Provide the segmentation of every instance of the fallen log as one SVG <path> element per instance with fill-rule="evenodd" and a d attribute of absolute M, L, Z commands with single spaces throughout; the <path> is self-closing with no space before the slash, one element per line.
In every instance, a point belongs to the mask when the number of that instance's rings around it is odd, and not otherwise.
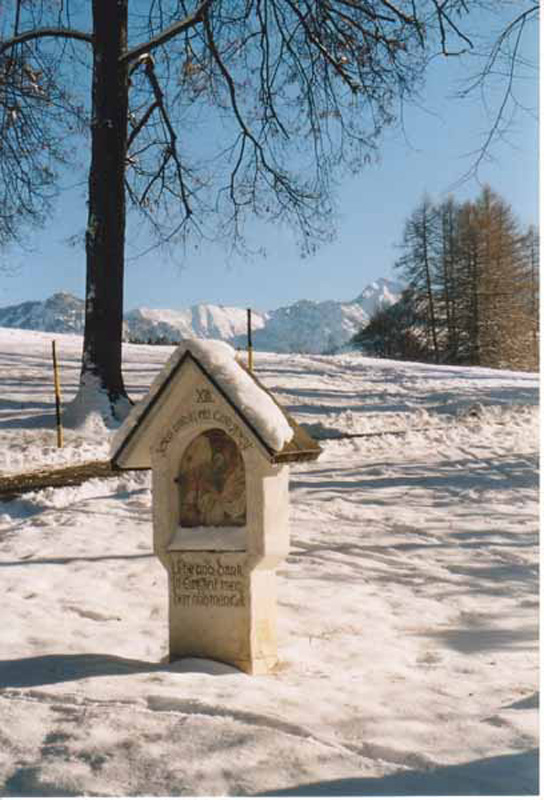
<path fill-rule="evenodd" d="M 59 467 L 44 468 L 23 473 L 4 475 L 0 475 L 0 496 L 4 499 L 24 493 L 48 487 L 57 487 L 78 485 L 92 478 L 107 478 L 120 473 L 119 469 L 113 466 L 111 462 L 107 461 L 93 461 Z"/>

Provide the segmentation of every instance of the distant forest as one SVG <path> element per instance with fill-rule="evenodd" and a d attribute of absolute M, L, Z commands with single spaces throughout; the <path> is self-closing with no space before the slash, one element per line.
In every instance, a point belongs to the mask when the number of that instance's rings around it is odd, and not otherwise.
<path fill-rule="evenodd" d="M 438 205 L 426 197 L 405 223 L 396 270 L 408 286 L 398 303 L 377 309 L 367 326 L 354 336 L 353 341 L 366 353 L 386 358 L 452 364 L 463 364 L 536 371 L 539 365 L 539 235 L 534 226 L 522 230 L 509 205 L 489 187 L 485 187 L 475 201 L 460 203 L 451 198 Z"/>

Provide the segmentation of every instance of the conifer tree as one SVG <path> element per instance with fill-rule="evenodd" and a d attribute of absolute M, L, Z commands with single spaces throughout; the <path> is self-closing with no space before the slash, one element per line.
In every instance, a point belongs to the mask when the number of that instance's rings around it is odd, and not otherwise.
<path fill-rule="evenodd" d="M 460 289 L 457 275 L 458 263 L 458 208 L 453 197 L 449 198 L 438 206 L 437 211 L 439 222 L 436 276 L 437 293 L 442 310 L 442 316 L 445 329 L 443 356 L 444 360 L 450 363 L 455 363 L 459 357 L 459 293 Z"/>
<path fill-rule="evenodd" d="M 428 349 L 437 363 L 440 359 L 439 334 L 439 322 L 435 288 L 437 237 L 437 214 L 429 198 L 425 197 L 405 223 L 401 247 L 403 254 L 394 266 L 410 286 L 417 305 L 417 316 L 424 321 L 428 344 Z"/>
<path fill-rule="evenodd" d="M 401 303 L 374 317 L 355 341 L 363 345 L 371 343 L 386 355 L 405 358 L 408 345 L 412 355 L 427 360 L 532 370 L 538 368 L 538 279 L 539 247 L 538 234 L 533 226 L 523 232 L 509 205 L 486 185 L 476 200 L 459 204 L 452 198 L 437 206 L 427 197 L 422 201 L 406 222 L 401 243 L 402 255 L 395 265 L 408 283 L 409 291 L 405 292 Z"/>

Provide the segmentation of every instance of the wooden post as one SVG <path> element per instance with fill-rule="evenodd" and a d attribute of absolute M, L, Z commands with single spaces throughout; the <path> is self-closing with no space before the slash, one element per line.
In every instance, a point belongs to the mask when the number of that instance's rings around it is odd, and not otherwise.
<path fill-rule="evenodd" d="M 52 351 L 54 375 L 55 398 L 56 404 L 56 414 L 57 436 L 57 446 L 62 449 L 63 445 L 63 433 L 61 415 L 61 399 L 59 374 L 56 350 L 56 341 L 52 340 Z"/>
<path fill-rule="evenodd" d="M 253 358 L 252 335 L 251 310 L 251 308 L 247 308 L 247 329 L 248 351 L 248 368 L 251 373 L 253 370 Z"/>

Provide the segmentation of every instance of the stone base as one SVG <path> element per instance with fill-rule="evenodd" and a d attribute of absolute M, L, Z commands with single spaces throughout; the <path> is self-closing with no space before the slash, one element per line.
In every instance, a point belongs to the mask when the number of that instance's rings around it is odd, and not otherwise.
<path fill-rule="evenodd" d="M 276 618 L 276 572 L 252 567 L 250 558 L 246 552 L 169 552 L 169 647 L 171 660 L 188 656 L 211 659 L 234 666 L 249 674 L 265 674 L 271 671 L 277 663 Z"/>

